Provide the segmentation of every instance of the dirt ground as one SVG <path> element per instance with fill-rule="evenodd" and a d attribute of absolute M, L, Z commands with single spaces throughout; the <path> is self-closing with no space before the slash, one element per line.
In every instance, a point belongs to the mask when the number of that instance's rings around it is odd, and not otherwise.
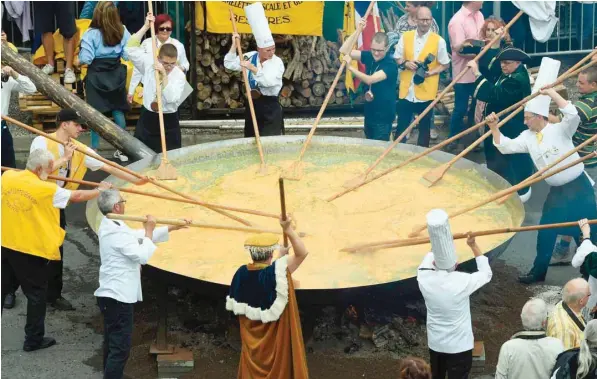
<path fill-rule="evenodd" d="M 323 307 L 320 312 L 301 312 L 309 368 L 312 378 L 342 379 L 353 378 L 390 378 L 395 376 L 399 359 L 407 355 L 413 355 L 429 359 L 426 344 L 424 306 L 422 302 L 406 305 L 404 315 L 390 314 L 393 318 L 402 320 L 412 340 L 406 342 L 398 336 L 386 346 L 378 347 L 369 339 L 358 338 L 359 329 L 345 311 L 330 307 Z M 195 370 L 182 378 L 228 379 L 235 377 L 239 361 L 240 343 L 234 319 L 220 308 L 223 304 L 170 286 L 168 326 L 170 342 L 191 349 L 195 357 Z M 521 328 L 519 316 L 522 305 L 533 295 L 516 281 L 518 271 L 497 260 L 492 266 L 494 273 L 492 281 L 472 297 L 471 306 L 475 339 L 485 341 L 486 361 L 484 374 L 493 374 L 501 345 Z M 154 339 L 157 322 L 156 286 L 145 279 L 144 284 L 144 302 L 137 305 L 135 312 L 135 327 L 133 337 L 133 347 L 126 371 L 129 378 L 142 378 L 155 377 L 157 370 L 155 359 L 148 354 L 149 346 Z M 377 323 L 369 321 L 368 326 L 371 330 L 379 329 L 387 312 L 382 309 L 367 309 L 368 319 L 377 319 Z M 96 367 L 101 366 L 101 357 L 99 353 L 87 363 Z M 101 319 L 98 314 L 92 324 L 97 333 L 101 333 Z"/>

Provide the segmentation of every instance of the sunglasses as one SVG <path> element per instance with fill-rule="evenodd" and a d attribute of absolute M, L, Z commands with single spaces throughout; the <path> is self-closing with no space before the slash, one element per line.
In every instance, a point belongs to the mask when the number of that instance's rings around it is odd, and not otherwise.
<path fill-rule="evenodd" d="M 172 28 L 170 27 L 159 27 L 158 30 L 161 31 L 171 32 L 172 30 Z"/>

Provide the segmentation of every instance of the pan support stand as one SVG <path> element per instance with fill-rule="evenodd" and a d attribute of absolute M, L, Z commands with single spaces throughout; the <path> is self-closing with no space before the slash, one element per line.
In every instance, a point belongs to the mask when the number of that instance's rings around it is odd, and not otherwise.
<path fill-rule="evenodd" d="M 150 345 L 150 354 L 154 355 L 169 354 L 174 354 L 174 345 L 168 344 L 167 327 L 168 303 L 168 286 L 162 281 L 160 281 L 158 292 L 158 319 L 156 341 Z"/>

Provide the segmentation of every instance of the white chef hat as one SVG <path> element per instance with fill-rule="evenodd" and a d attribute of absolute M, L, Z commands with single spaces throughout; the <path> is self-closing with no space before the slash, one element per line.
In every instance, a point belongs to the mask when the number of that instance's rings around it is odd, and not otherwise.
<path fill-rule="evenodd" d="M 250 25 L 258 47 L 261 48 L 267 48 L 275 45 L 268 23 L 263 6 L 262 6 L 261 2 L 256 2 L 250 5 L 249 5 L 244 8 L 247 19 Z"/>
<path fill-rule="evenodd" d="M 556 81 L 560 68 L 561 62 L 548 57 L 541 58 L 542 59 L 538 75 L 533 87 L 533 93 L 538 92 L 543 87 Z M 530 112 L 546 117 L 549 115 L 549 111 L 551 99 L 548 95 L 540 95 L 526 103 L 524 110 Z"/>
<path fill-rule="evenodd" d="M 432 209 L 427 215 L 427 224 L 433 255 L 434 253 L 435 266 L 439 269 L 445 270 L 453 268 L 456 265 L 457 261 L 456 251 L 448 219 L 448 215 L 443 209 Z"/>

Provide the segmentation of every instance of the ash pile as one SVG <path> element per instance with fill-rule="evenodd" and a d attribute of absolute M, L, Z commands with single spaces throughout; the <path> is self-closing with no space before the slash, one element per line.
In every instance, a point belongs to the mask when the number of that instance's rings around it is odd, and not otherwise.
<path fill-rule="evenodd" d="M 424 301 L 420 301 L 406 306 L 406 314 L 400 315 L 387 311 L 364 308 L 359 312 L 353 305 L 344 310 L 332 306 L 328 306 L 322 309 L 320 314 L 314 321 L 311 338 L 307 340 L 307 348 L 309 352 L 334 349 L 338 349 L 347 354 L 388 352 L 400 355 L 410 355 L 416 350 L 427 350 L 425 322 L 426 312 Z"/>

